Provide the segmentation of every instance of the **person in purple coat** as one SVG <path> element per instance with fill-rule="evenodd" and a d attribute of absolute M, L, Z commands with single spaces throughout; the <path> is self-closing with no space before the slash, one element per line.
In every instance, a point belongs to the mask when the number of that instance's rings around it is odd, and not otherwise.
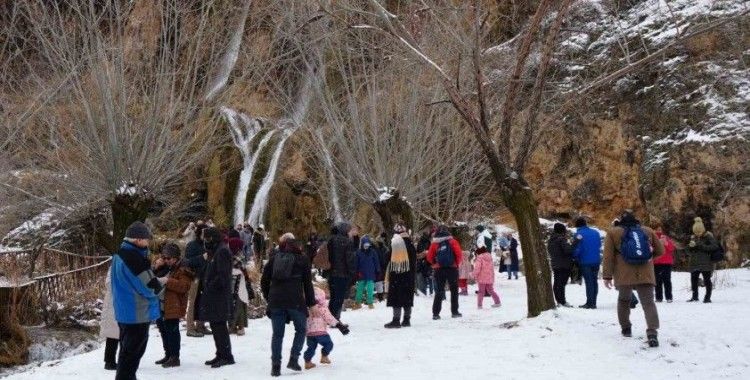
<path fill-rule="evenodd" d="M 356 290 L 354 310 L 360 308 L 364 292 L 366 291 L 366 302 L 369 308 L 373 309 L 374 289 L 374 284 L 380 272 L 381 268 L 378 257 L 378 253 L 372 245 L 370 238 L 367 236 L 363 236 L 360 242 L 360 248 L 356 253 L 358 278 Z"/>

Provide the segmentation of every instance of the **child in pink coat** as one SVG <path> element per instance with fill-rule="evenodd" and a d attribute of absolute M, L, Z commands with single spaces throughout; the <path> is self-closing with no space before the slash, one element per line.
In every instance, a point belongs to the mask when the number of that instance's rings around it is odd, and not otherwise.
<path fill-rule="evenodd" d="M 331 363 L 328 357 L 333 348 L 333 343 L 327 331 L 328 326 L 335 327 L 345 336 L 349 333 L 348 326 L 343 324 L 332 315 L 328 308 L 328 303 L 324 291 L 316 287 L 314 289 L 316 304 L 310 308 L 307 320 L 307 348 L 303 355 L 305 362 L 305 369 L 310 369 L 316 366 L 311 361 L 319 344 L 322 347 L 320 364 L 327 364 Z"/>
<path fill-rule="evenodd" d="M 489 293 L 493 299 L 494 303 L 491 307 L 498 307 L 501 305 L 499 296 L 494 289 L 494 268 L 492 258 L 490 254 L 485 247 L 481 247 L 476 250 L 477 257 L 474 263 L 474 268 L 472 274 L 478 284 L 477 301 L 479 310 L 482 308 L 483 299 L 486 293 Z"/>

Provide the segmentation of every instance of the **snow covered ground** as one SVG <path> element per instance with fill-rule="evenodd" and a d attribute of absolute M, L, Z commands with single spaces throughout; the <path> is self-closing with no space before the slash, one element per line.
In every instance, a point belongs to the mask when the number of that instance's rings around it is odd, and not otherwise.
<path fill-rule="evenodd" d="M 742 269 L 717 272 L 714 304 L 688 303 L 689 277 L 684 273 L 674 274 L 675 302 L 658 304 L 662 325 L 660 332 L 661 348 L 653 349 L 646 348 L 644 319 L 640 306 L 632 315 L 634 338 L 621 338 L 615 310 L 616 292 L 601 287 L 598 310 L 564 309 L 548 312 L 537 318 L 525 319 L 525 288 L 523 280 L 511 281 L 498 277 L 503 306 L 498 309 L 487 308 L 491 300 L 486 298 L 484 310 L 477 310 L 474 296 L 460 298 L 463 319 L 448 319 L 445 306 L 442 320 L 431 321 L 431 299 L 424 297 L 417 298 L 411 329 L 386 330 L 381 326 L 389 320 L 390 310 L 383 304 L 376 305 L 376 309 L 344 312 L 344 321 L 350 324 L 352 332 L 344 338 L 336 329 L 330 332 L 336 345 L 331 355 L 333 364 L 316 368 L 299 375 L 311 379 L 462 379 L 467 378 L 556 379 L 667 379 L 746 378 L 750 365 L 750 331 L 746 327 L 750 294 L 750 271 Z M 244 337 L 231 336 L 237 365 L 211 369 L 202 364 L 214 353 L 212 338 L 182 338 L 182 367 L 164 369 L 152 363 L 162 356 L 160 338 L 154 329 L 138 375 L 142 379 L 173 379 L 187 375 L 191 378 L 234 379 L 268 377 L 270 369 L 270 323 L 267 319 L 253 320 Z M 81 380 L 111 378 L 114 373 L 103 370 L 103 348 L 85 354 L 43 364 L 7 379 L 38 379 L 45 378 Z M 568 285 L 568 298 L 575 305 L 584 303 L 584 287 Z M 292 335 L 287 334 L 284 345 L 286 361 Z M 291 371 L 284 369 L 281 376 L 291 375 Z"/>

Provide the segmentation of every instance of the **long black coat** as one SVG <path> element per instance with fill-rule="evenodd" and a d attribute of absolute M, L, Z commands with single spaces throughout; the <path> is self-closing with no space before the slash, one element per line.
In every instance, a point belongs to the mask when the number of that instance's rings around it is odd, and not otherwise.
<path fill-rule="evenodd" d="M 388 274 L 389 279 L 387 307 L 412 307 L 414 298 L 415 288 L 416 258 L 416 250 L 411 239 L 407 237 L 404 241 L 406 245 L 409 261 L 409 271 L 397 274 L 392 272 Z"/>
<path fill-rule="evenodd" d="M 222 244 L 215 251 L 213 255 L 209 254 L 209 259 L 206 264 L 204 269 L 199 299 L 198 320 L 212 322 L 224 322 L 229 320 L 231 315 L 232 297 L 231 277 L 232 265 L 232 254 L 226 245 Z"/>
<path fill-rule="evenodd" d="M 572 247 L 568 242 L 564 234 L 553 233 L 550 237 L 547 243 L 547 249 L 550 256 L 552 269 L 555 270 L 565 269 L 570 270 L 572 267 Z"/>
<path fill-rule="evenodd" d="M 268 309 L 296 309 L 301 311 L 307 315 L 307 308 L 316 304 L 313 286 L 312 287 L 311 265 L 310 260 L 304 254 L 295 254 L 295 261 L 292 268 L 291 278 L 284 280 L 277 280 L 273 279 L 273 269 L 276 256 L 272 257 L 266 266 L 264 267 L 261 279 L 261 289 L 264 297 L 268 304 Z"/>

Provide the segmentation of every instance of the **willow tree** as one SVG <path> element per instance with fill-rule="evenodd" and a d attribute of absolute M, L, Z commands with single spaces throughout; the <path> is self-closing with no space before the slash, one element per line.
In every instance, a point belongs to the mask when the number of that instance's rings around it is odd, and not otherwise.
<path fill-rule="evenodd" d="M 52 101 L 42 105 L 34 120 L 37 129 L 42 131 L 36 144 L 46 159 L 41 164 L 63 175 L 65 180 L 57 190 L 67 192 L 76 203 L 89 204 L 103 201 L 110 206 L 113 222 L 111 247 L 122 237 L 131 222 L 145 219 L 156 202 L 167 199 L 180 183 L 186 171 L 202 161 L 213 146 L 215 112 L 209 102 L 223 88 L 223 83 L 211 79 L 224 70 L 219 62 L 230 43 L 230 37 L 221 26 L 236 13 L 247 13 L 247 1 L 237 3 L 209 0 L 194 4 L 175 0 L 159 1 L 119 1 L 103 2 L 68 0 L 53 2 L 31 0 L 23 3 L 22 12 L 36 60 L 27 67 L 28 75 L 37 79 L 39 91 L 46 91 L 54 84 Z"/>
<path fill-rule="evenodd" d="M 480 202 L 482 197 L 492 186 L 486 181 L 488 174 L 483 164 L 484 158 L 467 131 L 453 127 L 461 121 L 452 111 L 430 104 L 433 93 L 419 85 L 418 76 L 413 69 L 393 64 L 388 56 L 380 56 L 358 49 L 356 45 L 367 39 L 367 31 L 353 29 L 327 38 L 326 82 L 320 89 L 320 101 L 323 118 L 322 127 L 313 134 L 321 157 L 335 177 L 331 182 L 342 184 L 351 197 L 370 204 L 378 215 L 384 231 L 390 231 L 396 223 L 403 223 L 414 229 L 417 219 L 452 224 L 466 217 L 473 201 Z M 376 46 L 378 41 L 370 40 L 371 46 Z"/>

